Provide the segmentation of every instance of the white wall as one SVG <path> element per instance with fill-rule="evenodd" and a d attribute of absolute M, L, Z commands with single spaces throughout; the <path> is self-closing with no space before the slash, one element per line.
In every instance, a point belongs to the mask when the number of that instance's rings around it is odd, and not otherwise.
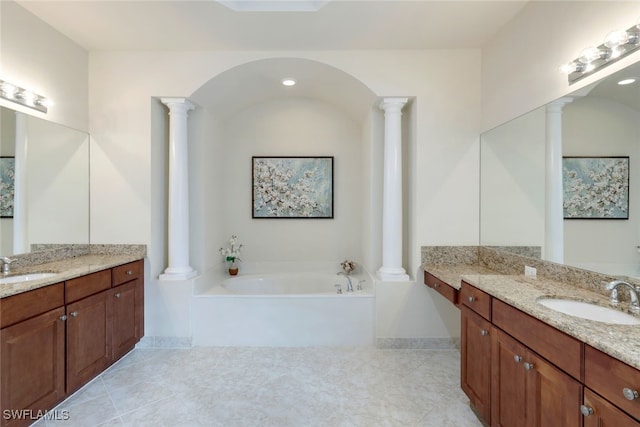
<path fill-rule="evenodd" d="M 626 268 L 638 265 L 640 257 L 636 248 L 640 243 L 640 166 L 640 113 L 619 103 L 594 97 L 585 97 L 565 106 L 563 114 L 563 156 L 630 156 L 630 175 L 629 220 L 564 220 L 565 263 L 576 266 L 614 274 L 631 274 Z"/>
<path fill-rule="evenodd" d="M 576 58 L 584 47 L 602 44 L 607 33 L 616 29 L 626 29 L 634 25 L 640 14 L 640 4 L 636 1 L 530 1 L 495 37 L 482 51 L 482 130 L 488 130 L 593 82 L 640 59 L 639 51 L 570 86 L 565 75 L 559 72 L 560 66 Z"/>
<path fill-rule="evenodd" d="M 197 202 L 209 206 L 219 206 L 219 215 L 210 215 L 202 221 L 197 221 L 191 235 L 215 236 L 215 230 L 223 230 L 225 237 L 221 240 L 208 239 L 205 251 L 204 265 L 195 265 L 200 271 L 223 263 L 217 249 L 225 245 L 230 235 L 235 234 L 244 245 L 242 260 L 248 262 L 295 262 L 312 261 L 337 263 L 347 258 L 358 260 L 362 259 L 361 242 L 361 227 L 362 189 L 360 127 L 341 111 L 327 104 L 304 98 L 284 98 L 263 103 L 244 110 L 224 123 L 224 136 L 216 141 L 206 134 L 203 138 L 193 138 L 189 146 L 201 153 L 200 145 L 209 146 L 209 152 L 198 161 L 206 162 L 215 158 L 222 159 L 219 172 L 204 167 L 200 176 L 194 176 L 194 186 L 200 181 L 206 182 L 193 195 Z M 251 159 L 253 155 L 266 156 L 334 156 L 334 219 L 299 219 L 289 220 L 267 219 L 251 219 Z M 218 188 L 211 193 L 209 188 Z"/>
<path fill-rule="evenodd" d="M 86 131 L 89 126 L 88 95 L 88 52 L 11 0 L 2 0 L 0 5 L 0 56 L 2 63 L 2 74 L 0 78 L 33 90 L 53 101 L 54 105 L 50 107 L 48 113 L 44 114 L 5 100 L 0 100 L 0 106 L 4 106 L 74 128 Z"/>

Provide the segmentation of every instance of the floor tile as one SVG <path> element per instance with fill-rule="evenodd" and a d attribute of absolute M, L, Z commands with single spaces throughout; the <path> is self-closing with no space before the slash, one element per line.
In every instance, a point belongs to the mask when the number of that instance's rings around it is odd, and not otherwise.
<path fill-rule="evenodd" d="M 69 426 L 161 426 L 184 427 L 197 426 L 252 427 L 256 426 L 293 427 L 357 427 L 398 426 L 477 427 L 482 426 L 468 406 L 468 400 L 459 387 L 459 352 L 450 350 L 398 350 L 363 348 L 209 348 L 198 347 L 190 349 L 136 349 L 58 407 L 69 411 L 69 421 L 47 421 L 46 427 Z"/>

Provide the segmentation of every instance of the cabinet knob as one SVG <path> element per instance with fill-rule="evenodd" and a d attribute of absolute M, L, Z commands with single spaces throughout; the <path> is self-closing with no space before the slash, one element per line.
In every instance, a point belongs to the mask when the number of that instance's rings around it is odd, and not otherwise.
<path fill-rule="evenodd" d="M 482 329 L 480 333 L 482 337 L 483 336 L 487 336 L 489 333 L 489 331 L 485 329 Z"/>
<path fill-rule="evenodd" d="M 76 311 L 74 311 L 69 314 L 73 317 L 77 317 L 78 316 L 78 312 Z"/>
<path fill-rule="evenodd" d="M 132 275 L 133 273 L 133 271 L 132 270 L 128 270 L 127 272 L 126 270 L 126 275 Z"/>
<path fill-rule="evenodd" d="M 520 363 L 523 359 L 522 356 L 516 355 L 514 355 L 514 360 L 516 363 Z"/>
<path fill-rule="evenodd" d="M 580 407 L 580 411 L 582 415 L 586 417 L 592 415 L 594 412 L 593 408 L 589 407 L 585 405 L 581 405 Z"/>
<path fill-rule="evenodd" d="M 119 292 L 115 294 L 115 298 L 120 298 L 121 294 Z"/>
<path fill-rule="evenodd" d="M 524 365 L 525 370 L 528 371 L 533 370 L 534 368 L 534 364 L 532 363 L 525 362 Z"/>
<path fill-rule="evenodd" d="M 469 302 L 474 302 L 476 298 L 473 296 L 469 296 L 468 299 Z"/>
<path fill-rule="evenodd" d="M 63 315 L 58 318 L 62 321 L 66 321 L 67 320 L 67 316 L 65 315 Z"/>
<path fill-rule="evenodd" d="M 623 394 L 625 398 L 631 401 L 632 401 L 640 397 L 640 395 L 638 392 L 638 391 L 627 388 L 623 388 Z"/>
<path fill-rule="evenodd" d="M 438 288 L 439 284 L 438 286 L 438 283 L 434 283 L 433 286 L 433 288 Z"/>

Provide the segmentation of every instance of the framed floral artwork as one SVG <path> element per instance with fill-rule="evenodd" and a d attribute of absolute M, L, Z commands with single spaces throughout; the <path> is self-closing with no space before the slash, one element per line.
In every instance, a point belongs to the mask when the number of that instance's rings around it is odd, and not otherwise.
<path fill-rule="evenodd" d="M 252 218 L 319 218 L 328 219 L 333 218 L 333 157 L 303 157 L 291 156 L 275 157 L 253 156 L 252 161 Z"/>
<path fill-rule="evenodd" d="M 0 159 L 0 218 L 13 218 L 15 190 L 15 158 L 2 156 Z"/>
<path fill-rule="evenodd" d="M 563 211 L 565 219 L 629 219 L 629 157 L 621 156 L 619 157 L 563 157 Z"/>

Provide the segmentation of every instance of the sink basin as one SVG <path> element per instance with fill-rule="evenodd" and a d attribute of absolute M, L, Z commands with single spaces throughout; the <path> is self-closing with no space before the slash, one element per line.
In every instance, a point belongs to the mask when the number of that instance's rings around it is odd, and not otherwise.
<path fill-rule="evenodd" d="M 631 315 L 614 309 L 590 303 L 568 299 L 558 298 L 541 298 L 536 301 L 542 305 L 553 310 L 572 316 L 595 321 L 612 324 L 635 325 L 640 324 L 640 318 Z"/>
<path fill-rule="evenodd" d="M 0 277 L 0 284 L 9 284 L 25 282 L 44 279 L 52 277 L 56 275 L 56 273 L 42 272 L 37 273 L 32 273 L 2 277 Z"/>

